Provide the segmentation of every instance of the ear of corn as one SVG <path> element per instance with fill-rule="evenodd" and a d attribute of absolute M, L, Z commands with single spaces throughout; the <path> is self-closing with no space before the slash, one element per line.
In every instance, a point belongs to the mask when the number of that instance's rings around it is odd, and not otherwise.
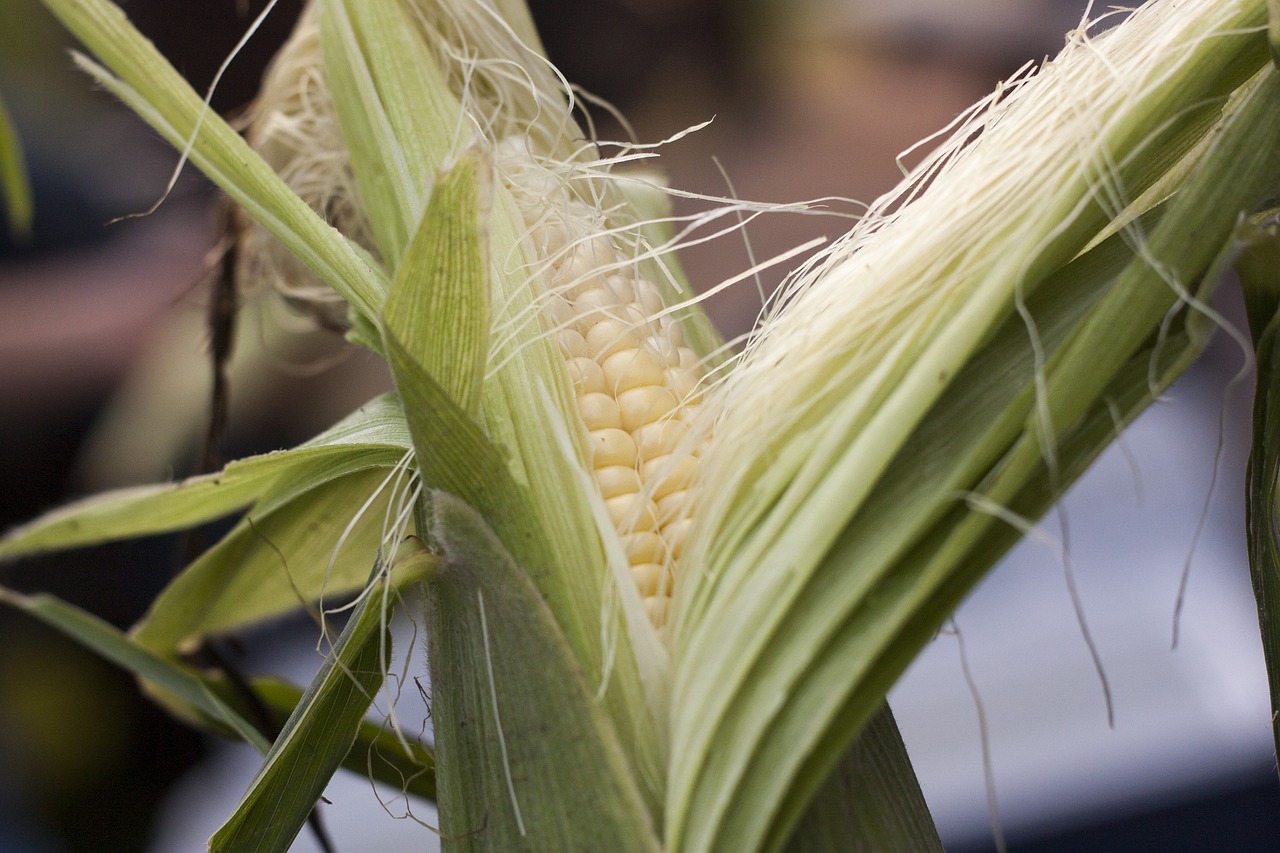
<path fill-rule="evenodd" d="M 46 0 L 111 69 L 82 64 L 179 146 L 194 135 L 192 158 L 349 303 L 350 337 L 388 358 L 405 418 L 392 448 L 412 447 L 416 482 L 387 495 L 388 447 L 356 445 L 327 459 L 289 456 L 225 474 L 229 495 L 207 480 L 127 499 L 132 510 L 185 494 L 165 523 L 256 500 L 254 525 L 308 566 L 303 597 L 324 589 L 328 543 L 307 524 L 366 502 L 391 521 L 362 533 L 326 525 L 368 555 L 412 528 L 429 537 L 442 562 L 428 594 L 442 824 L 448 849 L 833 850 L 860 844 L 931 850 L 927 821 L 879 819 L 898 808 L 919 818 L 921 804 L 899 743 L 886 743 L 882 699 L 895 676 L 1018 531 L 1002 523 L 1041 514 L 1115 430 L 1170 380 L 1204 341 L 1199 300 L 1230 246 L 1236 217 L 1276 184 L 1280 92 L 1267 65 L 1264 0 L 1158 2 L 1104 38 L 1077 36 L 1060 59 L 986 105 L 845 240 L 798 276 L 727 379 L 702 387 L 719 342 L 689 305 L 647 200 L 636 204 L 572 123 L 568 95 L 541 56 L 527 16 L 516 0 L 320 0 L 292 49 L 333 95 L 318 129 L 343 143 L 342 183 L 358 185 L 347 237 L 323 225 L 324 196 L 295 196 L 102 0 Z M 249 584 L 272 574 L 267 553 L 243 527 L 172 585 L 136 636 L 167 653 L 210 632 L 277 611 L 283 593 Z M 14 552 L 143 528 L 119 506 L 86 505 L 18 532 L 0 547 Z M 902 786 L 888 802 L 854 775 L 859 767 L 882 768 Z M 321 680 L 313 698 L 355 716 L 359 701 L 336 696 L 343 679 Z M 286 781 L 276 774 L 231 823 L 265 827 L 254 810 Z M 328 771 L 305 769 L 308 786 Z"/>

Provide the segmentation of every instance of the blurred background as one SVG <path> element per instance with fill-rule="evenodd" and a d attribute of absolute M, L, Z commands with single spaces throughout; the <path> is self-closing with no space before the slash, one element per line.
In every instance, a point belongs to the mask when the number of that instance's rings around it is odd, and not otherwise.
<path fill-rule="evenodd" d="M 892 702 L 948 851 L 993 850 L 992 802 L 1012 851 L 1280 851 L 1280 808 L 1265 678 L 1244 550 L 1242 510 L 1250 383 L 1223 393 L 1246 361 L 1237 347 L 1221 339 L 1168 397 L 1140 420 L 1043 524 L 1047 544 L 1025 543 L 981 586 L 895 689 Z M 29 240 L 16 242 L 0 230 L 0 528 L 17 524 L 71 497 L 112 485 L 175 477 L 189 471 L 207 411 L 209 268 L 220 238 L 219 197 L 189 168 L 155 214 L 137 219 L 163 192 L 177 156 L 71 68 L 67 39 L 35 0 L 0 0 L 0 91 L 19 125 L 35 190 L 36 225 Z M 901 175 L 894 159 L 1025 64 L 1056 52 L 1084 9 L 1071 0 L 530 0 L 549 54 L 569 79 L 621 108 L 643 142 L 663 138 L 713 117 L 709 126 L 662 150 L 662 163 L 674 186 L 697 192 L 779 202 L 828 197 L 872 201 Z M 130 679 L 24 618 L 0 610 L 0 851 L 195 851 L 230 811 L 257 766 L 253 755 L 178 727 L 140 698 Z M 242 321 L 240 347 L 262 353 L 261 369 L 233 385 L 228 457 L 283 447 L 311 436 L 386 386 L 379 365 L 321 335 L 296 335 L 290 318 L 266 310 Z M 181 543 L 151 539 L 0 567 L 0 582 L 25 590 L 47 589 L 126 627 L 179 566 Z M 125 10 L 201 91 L 263 3 L 259 0 L 128 0 Z M 389 821 L 365 781 L 337 782 L 326 812 L 338 851 L 430 849 L 435 836 L 408 820 Z M 283 2 L 230 68 L 213 99 L 217 110 L 233 114 L 251 99 L 264 63 L 287 33 L 299 3 Z M 316 663 L 309 626 L 285 624 L 245 638 L 245 668 L 306 674 Z M 755 257 L 765 258 L 817 236 L 832 238 L 850 227 L 842 216 L 776 216 L 755 221 L 747 231 Z M 742 239 L 728 238 L 685 257 L 691 279 L 708 287 L 748 265 Z M 710 300 L 709 309 L 728 337 L 748 330 L 760 305 L 749 284 Z M 1115 704 L 1114 729 L 1069 591 L 1070 571 Z M 1177 649 L 1171 647 L 1176 596 L 1188 559 L 1190 571 Z M 851 214 L 857 205 L 832 201 L 833 214 Z M 602 137 L 622 133 L 600 115 Z M 1070 566 L 1060 557 L 1065 522 Z M 1240 317 L 1226 291 L 1222 311 Z M 120 420 L 123 405 L 145 419 Z M 304 834 L 295 849 L 317 849 Z"/>

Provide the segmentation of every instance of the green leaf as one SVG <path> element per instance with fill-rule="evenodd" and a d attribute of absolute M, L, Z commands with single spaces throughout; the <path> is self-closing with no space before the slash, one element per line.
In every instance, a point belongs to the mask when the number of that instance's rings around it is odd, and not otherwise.
<path fill-rule="evenodd" d="M 84 647 L 178 698 L 203 714 L 214 724 L 237 734 L 265 753 L 269 747 L 268 741 L 211 686 L 210 682 L 191 668 L 155 654 L 106 622 L 53 596 L 45 594 L 26 596 L 0 587 L 0 601 L 19 609 L 42 621 L 78 642 Z"/>
<path fill-rule="evenodd" d="M 404 346 L 407 354 L 440 384 L 442 390 L 465 412 L 477 415 L 487 359 L 490 327 L 488 257 L 484 242 L 492 189 L 491 165 L 481 151 L 473 148 L 437 179 L 421 221 L 395 276 L 383 315 L 384 328 Z"/>
<path fill-rule="evenodd" d="M 210 111 L 186 81 L 130 23 L 119 8 L 106 0 L 43 0 L 50 11 L 106 65 L 106 69 L 82 57 L 77 60 L 86 71 L 129 106 L 178 149 L 185 150 L 191 139 L 190 158 L 201 170 L 370 321 L 378 316 L 387 286 L 386 277 L 364 253 L 326 223 L 298 197 L 225 121 Z"/>
<path fill-rule="evenodd" d="M 291 715 L 235 812 L 210 840 L 209 851 L 286 851 L 306 820 L 332 776 L 351 750 L 363 717 L 384 678 L 390 653 L 388 597 L 396 595 L 381 584 L 386 581 L 379 562 L 370 586 L 353 613 L 333 649 Z"/>
<path fill-rule="evenodd" d="M 383 783 L 393 790 L 401 791 L 428 801 L 436 799 L 435 758 L 433 752 L 418 740 L 404 737 L 380 723 L 365 720 L 360 725 L 355 742 L 341 765 L 347 770 Z M 293 685 L 275 678 L 254 678 L 249 683 L 256 696 L 283 724 L 298 706 L 304 691 Z"/>
<path fill-rule="evenodd" d="M 194 477 L 178 483 L 120 489 L 83 499 L 52 511 L 8 533 L 0 542 L 0 559 L 178 530 L 220 518 L 271 495 L 258 509 L 265 512 L 323 484 L 352 473 L 378 468 L 388 469 L 401 461 L 410 445 L 399 403 L 392 395 L 379 396 L 318 437 L 294 449 L 265 454 L 230 463 L 222 472 Z"/>
<path fill-rule="evenodd" d="M 47 594 L 27 596 L 0 587 L 0 600 L 40 620 L 142 680 L 149 696 L 183 720 L 247 742 L 265 756 L 272 746 L 250 720 L 251 713 L 223 675 L 205 673 L 154 652 L 97 617 Z M 346 769 L 382 782 L 393 788 L 429 801 L 435 799 L 434 756 L 430 750 L 416 740 L 402 738 L 384 726 L 367 721 L 360 724 L 354 746 L 343 763 Z M 298 706 L 304 691 L 276 679 L 253 679 L 249 685 L 263 705 L 283 724 Z"/>
<path fill-rule="evenodd" d="M 892 714 L 886 704 L 866 725 L 799 821 L 785 849 L 791 853 L 848 853 L 853 850 L 873 853 L 941 853 L 942 846 Z"/>
<path fill-rule="evenodd" d="M 1273 64 L 1280 69 L 1280 0 L 1267 0 L 1268 16 L 1268 39 L 1271 51 Z"/>
<path fill-rule="evenodd" d="M 452 95 L 406 4 L 384 0 L 325 0 L 320 5 L 321 38 L 326 74 L 363 202 L 384 258 L 396 266 L 419 219 L 435 172 L 453 152 L 463 120 L 461 106 Z"/>
<path fill-rule="evenodd" d="M 434 538 L 443 549 L 443 562 L 429 589 L 427 628 L 432 676 L 440 810 L 444 850 L 525 851 L 576 850 L 657 852 L 661 847 L 621 745 L 580 665 L 541 596 L 480 516 L 456 498 L 439 492 L 433 498 Z"/>
<path fill-rule="evenodd" d="M 1280 226 L 1273 224 L 1265 228 L 1250 228 L 1236 266 L 1242 285 L 1257 355 L 1257 373 L 1253 413 L 1253 435 L 1246 482 L 1246 517 L 1249 560 L 1271 697 L 1273 738 L 1280 749 L 1280 540 L 1276 537 L 1280 516 L 1276 505 L 1280 487 L 1280 344 Z"/>
<path fill-rule="evenodd" d="M 395 473 L 381 468 L 349 474 L 323 483 L 283 502 L 268 493 L 263 500 L 266 509 L 254 508 L 219 542 L 176 577 L 154 601 L 145 618 L 134 628 L 134 636 L 148 647 L 163 651 L 191 649 L 207 635 L 227 632 L 299 609 L 320 598 L 339 599 L 361 588 L 367 580 L 367 568 L 391 530 L 387 522 L 404 501 Z"/>
<path fill-rule="evenodd" d="M 34 212 L 31 189 L 27 174 L 21 142 L 4 102 L 0 98 L 0 196 L 3 200 L 11 235 L 16 241 L 24 241 L 30 238 Z"/>
<path fill-rule="evenodd" d="M 1133 416 L 1186 365 L 1205 340 L 1203 318 L 1179 305 L 1183 295 L 1199 300 L 1194 287 L 1218 272 L 1238 217 L 1276 185 L 1280 129 L 1276 75 L 1265 73 L 1236 100 L 1231 116 L 1205 145 L 1201 158 L 1131 258 L 1107 283 L 1104 296 L 1087 282 L 1077 293 L 1073 279 L 1052 277 L 1032 291 L 1037 346 L 1028 339 L 1023 318 L 1013 313 L 1004 333 L 987 341 L 988 349 L 1020 343 L 1010 362 L 1022 375 L 1021 381 L 987 385 L 989 397 L 969 409 L 954 406 L 962 397 L 942 395 L 916 433 L 927 441 L 908 439 L 811 575 L 797 577 L 795 555 L 773 547 L 760 563 L 775 570 L 745 575 L 751 584 L 741 595 L 712 603 L 719 618 L 684 669 L 678 670 L 674 782 L 668 804 L 695 828 L 676 840 L 690 849 L 779 850 L 834 763 L 883 700 L 883 694 L 956 605 L 1020 533 L 995 515 L 1003 510 L 1028 519 L 1041 514 L 1114 434 L 1113 401 L 1122 421 Z M 1068 324 L 1036 313 L 1055 304 L 1050 281 L 1062 292 L 1057 309 L 1081 318 Z M 947 388 L 984 387 L 968 366 Z M 683 778 L 702 759 L 693 789 L 684 788 Z M 697 740 L 682 737 L 681 717 L 687 718 Z M 725 684 L 732 667 L 742 674 L 733 690 Z M 1055 453 L 1045 452 L 1045 424 L 1049 425 Z"/>

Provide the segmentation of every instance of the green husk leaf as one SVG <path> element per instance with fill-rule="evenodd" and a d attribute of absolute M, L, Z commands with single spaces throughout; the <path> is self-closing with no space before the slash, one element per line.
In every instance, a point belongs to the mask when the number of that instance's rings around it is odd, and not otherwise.
<path fill-rule="evenodd" d="M 537 851 L 558 850 L 659 851 L 660 845 L 622 747 L 585 674 L 542 597 L 481 517 L 455 497 L 439 492 L 433 498 L 434 539 L 443 548 L 443 562 L 429 589 L 427 628 L 432 675 L 440 810 L 445 851 Z"/>
<path fill-rule="evenodd" d="M 47 8 L 105 64 L 105 68 L 83 57 L 76 57 L 82 68 L 128 105 L 180 151 L 194 138 L 189 157 L 201 170 L 369 320 L 377 317 L 387 286 L 386 277 L 365 253 L 331 227 L 290 189 L 227 123 L 207 108 L 201 98 L 145 37 L 130 24 L 122 11 L 107 0 L 43 0 Z"/>
<path fill-rule="evenodd" d="M 1264 228 L 1249 227 L 1237 265 L 1257 356 L 1257 373 L 1253 413 L 1253 435 L 1246 482 L 1246 517 L 1249 558 L 1271 698 L 1273 738 L 1280 750 L 1280 540 L 1277 535 L 1278 513 L 1276 500 L 1280 489 L 1280 379 L 1280 233 L 1280 225 L 1272 224 Z"/>
<path fill-rule="evenodd" d="M 178 483 L 125 488 L 97 495 L 60 507 L 6 534 L 0 541 L 0 559 L 178 530 L 224 517 L 257 501 L 262 513 L 348 474 L 373 469 L 389 469 L 402 459 L 410 444 L 397 398 L 383 394 L 319 436 L 293 450 L 273 452 L 232 462 L 221 472 L 189 478 Z"/>
<path fill-rule="evenodd" d="M 398 500 L 395 473 L 379 468 L 337 477 L 282 504 L 269 493 L 262 500 L 266 509 L 254 508 L 219 542 L 176 577 L 155 600 L 146 616 L 133 630 L 138 641 L 158 651 L 188 650 L 208 635 L 231 631 L 260 621 L 294 611 L 323 597 L 340 598 L 362 588 L 367 579 L 369 561 L 382 545 L 389 515 Z"/>
<path fill-rule="evenodd" d="M 1022 331 L 1023 354 L 1016 362 L 1028 377 L 985 405 L 967 411 L 935 406 L 920 430 L 949 430 L 937 446 L 946 456 L 931 463 L 921 446 L 908 441 L 814 572 L 785 607 L 776 597 L 766 604 L 772 615 L 733 611 L 740 627 L 718 638 L 722 648 L 746 648 L 737 635 L 745 629 L 766 640 L 736 690 L 719 694 L 721 714 L 700 722 L 716 735 L 701 776 L 705 788 L 694 788 L 682 805 L 697 830 L 685 836 L 691 849 L 779 850 L 838 757 L 880 703 L 888 687 L 969 588 L 1019 534 L 994 517 L 988 507 L 1000 507 L 1027 518 L 1038 517 L 1114 434 L 1111 399 L 1123 418 L 1131 417 L 1186 365 L 1205 337 L 1197 330 L 1161 336 L 1181 298 L 1165 278 L 1192 286 L 1218 270 L 1237 218 L 1275 185 L 1277 164 L 1269 156 L 1280 142 L 1275 75 L 1265 71 L 1247 89 L 1151 232 L 1141 238 L 1142 253 L 1127 264 L 1085 316 L 1050 353 L 1047 362 L 1038 359 Z M 959 446 L 957 434 L 976 419 L 985 427 L 1014 423 L 1013 437 L 981 436 L 970 446 Z M 912 480 L 929 483 L 932 495 L 916 506 L 900 500 Z M 687 678 L 717 678 L 712 669 L 690 669 Z M 1054 454 L 1044 452 L 1045 423 L 1049 423 Z M 772 699 L 784 694 L 789 702 L 779 710 Z M 763 563 L 786 565 L 784 554 Z"/>
<path fill-rule="evenodd" d="M 360 724 L 355 741 L 342 766 L 349 771 L 385 784 L 394 791 L 401 791 L 429 802 L 436 799 L 435 758 L 432 750 L 416 739 L 405 738 L 382 724 L 366 720 Z M 283 725 L 299 704 L 304 691 L 292 684 L 273 678 L 254 678 L 249 683 L 257 697 Z"/>
<path fill-rule="evenodd" d="M 1268 39 L 1272 55 L 1272 62 L 1280 69 L 1280 0 L 1267 0 L 1268 16 Z"/>
<path fill-rule="evenodd" d="M 942 846 L 894 719 L 887 704 L 873 716 L 808 807 L 785 848 L 790 853 L 929 853 L 941 853 Z"/>
<path fill-rule="evenodd" d="M 368 592 L 360 601 L 331 652 L 290 717 L 233 815 L 210 839 L 209 851 L 286 851 L 338 767 L 350 752 L 364 715 L 385 676 L 391 638 L 387 628 L 388 614 L 381 584 L 385 581 L 380 560 Z"/>
<path fill-rule="evenodd" d="M 44 622 L 102 657 L 167 692 L 205 716 L 211 723 L 246 740 L 264 753 L 269 749 L 270 743 L 213 686 L 194 669 L 156 654 L 100 618 L 48 594 L 24 595 L 0 587 L 0 600 Z"/>
<path fill-rule="evenodd" d="M 21 141 L 4 101 L 0 97 L 0 197 L 3 201 L 11 236 L 17 241 L 25 241 L 30 238 L 34 213 L 32 193 L 27 173 Z"/>
<path fill-rule="evenodd" d="M 394 279 L 383 317 L 384 327 L 404 345 L 407 354 L 440 384 L 442 390 L 470 415 L 478 414 L 481 387 L 487 362 L 490 320 L 485 231 L 491 196 L 492 169 L 482 151 L 473 148 L 437 179 L 423 217 Z"/>
<path fill-rule="evenodd" d="M 408 4 L 378 0 L 325 0 L 321 4 L 321 36 L 326 73 L 363 202 L 383 257 L 398 262 L 420 217 L 435 173 L 452 150 L 462 108 L 452 95 L 411 16 Z"/>

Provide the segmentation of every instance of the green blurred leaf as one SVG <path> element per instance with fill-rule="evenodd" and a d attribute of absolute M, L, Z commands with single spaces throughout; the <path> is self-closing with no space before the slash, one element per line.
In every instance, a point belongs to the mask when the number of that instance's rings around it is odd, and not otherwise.
<path fill-rule="evenodd" d="M 391 395 L 379 396 L 318 437 L 294 449 L 269 453 L 229 463 L 222 472 L 194 477 L 178 483 L 127 488 L 103 493 L 63 506 L 9 532 L 0 542 L 0 559 L 177 530 L 220 518 L 257 501 L 259 513 L 266 513 L 308 491 L 350 474 L 371 469 L 389 469 L 402 460 L 410 445 L 398 399 Z"/>
<path fill-rule="evenodd" d="M 31 188 L 28 177 L 21 142 L 4 101 L 0 98 L 0 195 L 3 199 L 11 235 L 16 241 L 25 241 L 30 238 L 34 212 Z"/>
<path fill-rule="evenodd" d="M 1267 0 L 1268 16 L 1268 39 L 1271 50 L 1273 63 L 1280 69 L 1280 0 Z"/>
<path fill-rule="evenodd" d="M 430 586 L 427 625 L 432 676 L 442 838 L 444 850 L 526 851 L 576 850 L 657 852 L 661 847 L 619 739 L 543 598 L 481 518 L 458 499 L 439 492 L 433 499 L 434 539 L 443 548 L 443 563 Z"/>
<path fill-rule="evenodd" d="M 177 697 L 207 717 L 212 723 L 238 735 L 265 753 L 270 743 L 211 686 L 210 682 L 191 668 L 155 654 L 106 622 L 53 596 L 45 594 L 26 596 L 0 587 L 0 601 L 22 610 L 75 640 L 88 649 L 126 670 Z"/>
<path fill-rule="evenodd" d="M 1257 372 L 1253 413 L 1253 435 L 1246 482 L 1246 511 L 1247 539 L 1254 592 L 1258 610 L 1262 643 L 1267 667 L 1272 710 L 1273 739 L 1280 750 L 1280 542 L 1277 532 L 1280 521 L 1276 498 L 1280 492 L 1280 225 L 1273 223 L 1264 228 L 1248 227 L 1237 265 L 1257 355 Z"/>
<path fill-rule="evenodd" d="M 210 839 L 209 851 L 254 851 L 258 853 L 287 850 L 335 772 L 351 750 L 363 718 L 385 676 L 390 653 L 389 604 L 382 585 L 386 580 L 379 562 L 367 594 L 362 597 L 328 657 L 290 717 L 233 815 Z M 386 595 L 394 599 L 395 593 L 387 590 Z"/>

